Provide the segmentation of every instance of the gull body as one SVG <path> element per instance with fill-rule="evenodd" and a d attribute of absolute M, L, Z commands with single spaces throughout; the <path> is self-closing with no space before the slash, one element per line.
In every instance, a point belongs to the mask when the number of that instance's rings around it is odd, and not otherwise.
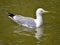
<path fill-rule="evenodd" d="M 8 16 L 13 20 L 20 25 L 30 28 L 36 28 L 42 25 L 43 21 L 42 19 L 42 15 L 44 12 L 48 12 L 44 10 L 45 9 L 39 8 L 36 10 L 36 19 L 30 17 L 26 17 L 19 15 L 15 15 L 9 12 L 8 11 Z"/>

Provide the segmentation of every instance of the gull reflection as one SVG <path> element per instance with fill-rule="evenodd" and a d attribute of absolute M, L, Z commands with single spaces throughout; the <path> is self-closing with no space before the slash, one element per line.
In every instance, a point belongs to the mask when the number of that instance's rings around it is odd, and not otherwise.
<path fill-rule="evenodd" d="M 41 27 L 33 29 L 26 28 L 22 27 L 16 27 L 14 31 L 14 35 L 16 33 L 20 35 L 30 36 L 36 38 L 37 40 L 41 40 L 40 39 L 42 36 L 43 32 L 43 28 Z"/>
<path fill-rule="evenodd" d="M 38 27 L 40 28 L 36 28 L 35 38 L 39 40 L 43 33 L 42 27 Z"/>

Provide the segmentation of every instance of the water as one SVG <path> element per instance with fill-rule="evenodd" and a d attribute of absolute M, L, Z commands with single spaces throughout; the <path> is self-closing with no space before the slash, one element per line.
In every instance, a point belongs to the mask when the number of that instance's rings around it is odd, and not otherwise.
<path fill-rule="evenodd" d="M 7 0 L 3 1 L 5 0 L 0 0 L 0 45 L 60 45 L 60 1 L 58 0 Z M 50 12 L 48 13 L 44 13 L 43 16 L 44 23 L 43 26 L 37 29 L 32 29 L 34 30 L 27 29 L 21 26 L 20 26 L 14 22 L 14 21 L 9 18 L 8 17 L 6 13 L 7 12 L 11 12 L 15 14 L 23 14 L 21 15 L 35 18 L 35 12 L 37 8 L 39 8 L 40 7 Z"/>

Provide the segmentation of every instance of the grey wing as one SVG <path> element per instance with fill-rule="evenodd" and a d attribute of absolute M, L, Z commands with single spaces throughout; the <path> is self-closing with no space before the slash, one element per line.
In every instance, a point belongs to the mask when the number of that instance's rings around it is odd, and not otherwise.
<path fill-rule="evenodd" d="M 36 23 L 35 23 L 34 19 L 28 17 L 18 16 L 15 18 L 19 18 L 15 21 L 18 23 L 24 26 L 35 28 L 36 27 Z"/>
<path fill-rule="evenodd" d="M 36 23 L 35 23 L 34 19 L 26 17 L 25 19 L 24 19 L 26 24 L 30 27 L 36 27 Z"/>

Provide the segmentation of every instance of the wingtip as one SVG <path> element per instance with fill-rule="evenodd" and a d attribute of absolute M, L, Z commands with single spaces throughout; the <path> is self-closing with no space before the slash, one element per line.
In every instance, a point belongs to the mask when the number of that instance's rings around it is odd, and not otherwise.
<path fill-rule="evenodd" d="M 7 15 L 13 18 L 14 15 L 15 17 L 15 15 L 9 12 L 6 12 Z"/>

